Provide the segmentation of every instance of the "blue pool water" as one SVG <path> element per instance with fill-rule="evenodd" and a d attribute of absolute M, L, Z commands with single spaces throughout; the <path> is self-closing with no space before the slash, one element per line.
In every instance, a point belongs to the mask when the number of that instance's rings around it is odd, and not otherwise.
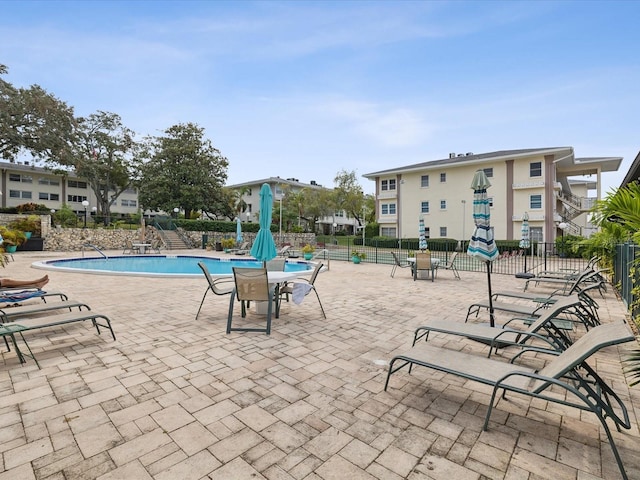
<path fill-rule="evenodd" d="M 160 255 L 161 256 L 117 256 L 105 258 L 101 257 L 62 259 L 35 262 L 32 266 L 39 269 L 100 274 L 153 276 L 190 277 L 203 275 L 197 263 L 203 261 L 213 276 L 227 276 L 232 274 L 232 267 L 251 267 L 258 268 L 262 266 L 262 262 L 252 259 L 222 259 L 209 257 Z M 289 272 L 311 270 L 314 266 L 308 262 L 287 260 L 285 270 Z"/>

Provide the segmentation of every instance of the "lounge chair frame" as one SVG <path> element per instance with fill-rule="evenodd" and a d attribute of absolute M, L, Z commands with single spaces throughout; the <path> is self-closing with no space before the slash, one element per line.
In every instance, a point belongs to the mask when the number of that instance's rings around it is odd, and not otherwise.
<path fill-rule="evenodd" d="M 384 390 L 387 390 L 391 375 L 405 366 L 418 365 L 491 386 L 493 390 L 484 421 L 483 430 L 487 430 L 498 392 L 502 391 L 501 397 L 505 400 L 507 392 L 518 394 L 591 412 L 596 415 L 605 431 L 611 448 L 623 478 L 628 479 L 623 463 L 607 423 L 607 418 L 613 421 L 617 430 L 630 429 L 631 425 L 627 409 L 620 398 L 586 361 L 595 353 L 605 347 L 636 340 L 623 321 L 595 327 L 584 335 L 566 350 L 554 358 L 538 372 L 530 368 L 476 355 L 421 343 L 407 352 L 393 357 L 390 363 Z M 547 394 L 551 387 L 557 387 L 567 391 L 567 396 Z M 396 362 L 401 362 L 400 366 L 395 366 Z"/>
<path fill-rule="evenodd" d="M 541 316 L 532 320 L 526 330 L 510 328 L 510 323 L 520 320 L 519 318 L 513 319 L 498 327 L 492 327 L 471 323 L 462 323 L 454 321 L 438 320 L 432 320 L 416 329 L 414 333 L 413 347 L 422 339 L 428 342 L 429 332 L 435 332 L 465 337 L 489 345 L 488 357 L 499 349 L 511 346 L 521 347 L 521 351 L 510 360 L 513 361 L 527 351 L 549 352 L 566 350 L 573 342 L 571 338 L 565 331 L 573 329 L 573 321 L 557 318 L 565 311 L 581 303 L 577 295 L 572 296 L 563 298 L 543 311 Z M 530 340 L 538 340 L 543 343 L 545 347 L 540 347 L 530 344 Z"/>

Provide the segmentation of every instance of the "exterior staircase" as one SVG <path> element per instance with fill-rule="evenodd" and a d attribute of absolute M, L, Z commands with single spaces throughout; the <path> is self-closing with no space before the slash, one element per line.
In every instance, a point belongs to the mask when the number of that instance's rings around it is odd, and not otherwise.
<path fill-rule="evenodd" d="M 162 230 L 161 235 L 165 244 L 167 250 L 184 250 L 192 248 L 184 242 L 184 241 L 175 230 Z"/>
<path fill-rule="evenodd" d="M 571 221 L 581 214 L 589 211 L 593 205 L 593 199 L 579 197 L 572 194 L 560 194 L 558 198 L 562 204 L 562 208 L 560 212 L 562 219 L 568 226 L 567 233 L 575 235 L 582 235 L 582 228 L 578 225 Z"/>

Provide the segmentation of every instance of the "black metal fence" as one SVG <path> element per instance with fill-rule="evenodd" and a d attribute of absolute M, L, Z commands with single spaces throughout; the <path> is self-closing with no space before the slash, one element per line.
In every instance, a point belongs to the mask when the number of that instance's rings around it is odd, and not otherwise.
<path fill-rule="evenodd" d="M 588 261 L 584 259 L 568 257 L 558 254 L 555 243 L 535 243 L 533 249 L 524 250 L 517 248 L 503 250 L 498 258 L 491 263 L 492 272 L 496 274 L 513 275 L 526 272 L 531 273 L 544 270 L 563 271 L 582 270 Z M 408 257 L 418 250 L 417 245 L 402 241 L 402 248 L 391 248 L 387 246 L 379 246 L 374 240 L 363 247 L 361 241 L 355 242 L 350 238 L 342 238 L 338 240 L 318 243 L 315 254 L 317 259 L 328 258 L 335 260 L 350 261 L 353 251 L 364 253 L 366 258 L 362 261 L 366 263 L 387 264 L 391 265 L 395 262 L 391 252 L 395 252 L 402 263 L 406 263 Z M 456 268 L 460 271 L 485 271 L 486 264 L 477 258 L 466 254 L 467 242 L 440 244 L 434 242 L 429 245 L 432 257 L 438 258 L 443 262 L 449 262 L 454 252 L 458 252 L 455 261 Z"/>
<path fill-rule="evenodd" d="M 635 265 L 640 253 L 640 246 L 632 243 L 616 244 L 613 272 L 613 283 L 631 314 L 634 319 L 640 312 L 640 307 L 636 304 L 638 300 L 634 287 L 640 284 L 640 276 Z"/>

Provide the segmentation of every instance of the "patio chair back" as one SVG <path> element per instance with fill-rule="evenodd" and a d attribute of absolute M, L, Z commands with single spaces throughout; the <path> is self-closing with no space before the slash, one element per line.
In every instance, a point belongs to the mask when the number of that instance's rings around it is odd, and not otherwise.
<path fill-rule="evenodd" d="M 203 296 L 195 318 L 197 319 L 207 295 L 210 291 L 217 295 L 221 296 L 233 293 L 234 283 L 231 278 L 222 278 L 214 280 L 205 264 L 202 262 L 198 262 L 198 266 L 202 271 L 208 283 L 208 286 Z"/>
<path fill-rule="evenodd" d="M 399 268 L 411 268 L 411 264 L 402 264 L 397 254 L 397 253 L 392 251 L 391 254 L 393 258 L 394 262 L 391 272 L 390 276 L 393 277 L 398 267 Z"/>
<path fill-rule="evenodd" d="M 274 288 L 270 288 L 268 281 L 267 268 L 260 268 L 234 267 L 233 271 L 235 286 L 234 292 L 231 297 L 230 302 L 227 326 L 227 334 L 233 331 L 244 331 L 265 332 L 268 336 L 270 333 L 271 325 L 272 309 L 274 301 Z M 266 328 L 232 327 L 233 309 L 235 297 L 239 300 L 241 304 L 242 317 L 246 317 L 246 308 L 251 301 L 267 302 L 267 319 Z"/>
<path fill-rule="evenodd" d="M 417 276 L 420 271 L 428 271 L 431 277 L 432 282 L 434 279 L 434 270 L 432 262 L 430 253 L 424 253 L 416 252 L 415 257 L 414 275 L 413 276 L 415 281 L 417 278 Z"/>
<path fill-rule="evenodd" d="M 284 271 L 286 262 L 286 259 L 283 257 L 277 257 L 275 258 L 265 262 L 265 266 L 268 272 L 269 271 Z"/>

